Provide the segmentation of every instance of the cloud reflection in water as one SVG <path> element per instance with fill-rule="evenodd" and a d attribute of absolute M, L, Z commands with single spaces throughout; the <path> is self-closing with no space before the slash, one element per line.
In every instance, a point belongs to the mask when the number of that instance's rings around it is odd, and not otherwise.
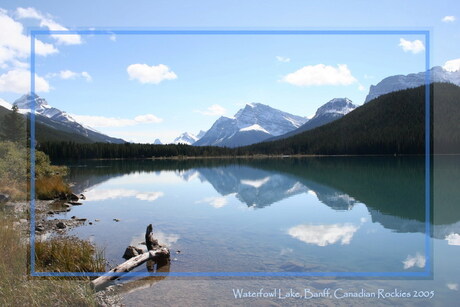
<path fill-rule="evenodd" d="M 84 193 L 86 197 L 86 201 L 101 201 L 111 199 L 115 199 L 129 197 L 134 197 L 140 200 L 149 201 L 154 201 L 160 197 L 164 196 L 164 192 L 142 192 L 134 190 L 122 189 L 111 189 L 103 190 L 93 189 L 87 191 Z"/>
<path fill-rule="evenodd" d="M 336 243 L 340 242 L 340 244 L 345 245 L 350 244 L 352 238 L 354 234 L 360 227 L 352 224 L 345 224 L 317 225 L 304 224 L 293 227 L 288 230 L 288 234 L 293 237 L 301 241 L 309 244 L 313 244 L 319 246 L 325 246 Z"/>

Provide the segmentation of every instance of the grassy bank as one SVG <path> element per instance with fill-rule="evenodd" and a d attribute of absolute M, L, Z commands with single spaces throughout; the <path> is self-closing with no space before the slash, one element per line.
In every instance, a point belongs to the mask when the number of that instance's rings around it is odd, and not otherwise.
<path fill-rule="evenodd" d="M 0 263 L 0 306 L 98 306 L 93 291 L 90 286 L 88 280 L 78 280 L 66 278 L 54 279 L 33 278 L 28 275 L 28 245 L 25 238 L 17 228 L 18 219 L 10 214 L 0 211 L 0 259 L 3 259 Z M 59 251 L 52 248 L 56 245 L 45 243 L 40 249 L 41 253 L 58 255 Z M 46 263 L 38 262 L 38 268 L 43 270 Z M 65 244 L 69 249 L 67 253 L 71 253 L 70 239 Z M 62 267 L 54 264 L 52 268 Z M 94 258 L 97 265 L 96 258 Z"/>
<path fill-rule="evenodd" d="M 29 258 L 28 209 L 27 202 L 30 178 L 29 158 L 29 149 L 18 142 L 0 141 L 0 194 L 8 194 L 11 200 L 21 201 L 25 204 L 10 206 L 0 202 L 0 306 L 99 306 L 94 292 L 90 286 L 89 279 L 63 278 L 39 278 L 30 276 Z M 48 240 L 37 241 L 35 247 L 36 254 L 35 271 L 40 272 L 100 272 L 105 270 L 105 261 L 101 253 L 90 242 L 71 237 L 60 235 Z M 41 199 L 51 199 L 69 194 L 70 189 L 63 179 L 66 174 L 67 168 L 52 165 L 49 157 L 42 152 L 36 151 L 35 168 L 36 198 Z"/>
<path fill-rule="evenodd" d="M 35 257 L 36 271 L 53 272 L 105 272 L 105 260 L 102 251 L 98 251 L 90 242 L 73 237 L 66 236 L 64 237 L 56 237 L 49 240 L 36 242 L 35 247 Z"/>

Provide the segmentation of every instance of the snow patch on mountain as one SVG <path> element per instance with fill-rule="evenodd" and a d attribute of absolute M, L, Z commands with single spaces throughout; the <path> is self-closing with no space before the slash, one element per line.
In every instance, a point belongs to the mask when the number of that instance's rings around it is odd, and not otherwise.
<path fill-rule="evenodd" d="M 4 100 L 0 98 L 0 106 L 1 106 L 9 110 L 11 110 L 12 106 L 13 105 Z"/>
<path fill-rule="evenodd" d="M 340 116 L 346 115 L 347 114 L 352 111 L 356 108 L 356 104 L 355 106 L 350 99 L 346 98 L 334 98 L 319 108 L 318 108 L 316 113 L 314 117 L 311 119 L 317 118 L 326 114 L 336 114 Z"/>
<path fill-rule="evenodd" d="M 185 144 L 190 145 L 196 142 L 198 139 L 194 134 L 186 132 L 185 132 L 173 140 L 173 144 Z"/>
<path fill-rule="evenodd" d="M 198 134 L 196 135 L 197 139 L 199 139 L 203 137 L 206 133 L 206 131 L 200 130 Z"/>
<path fill-rule="evenodd" d="M 31 97 L 30 93 L 22 96 L 13 103 L 18 106 L 19 112 L 23 114 L 30 113 L 33 106 L 35 107 L 35 113 L 46 117 L 52 119 L 57 120 L 63 122 L 74 123 L 78 123 L 72 116 L 67 113 L 49 105 L 46 99 L 42 98 L 35 94 Z M 93 128 L 87 127 L 85 125 L 85 128 L 95 131 Z"/>
<path fill-rule="evenodd" d="M 267 131 L 259 125 L 257 124 L 255 124 L 244 128 L 242 128 L 238 131 L 244 132 L 242 131 L 261 131 L 266 133 L 270 133 Z"/>

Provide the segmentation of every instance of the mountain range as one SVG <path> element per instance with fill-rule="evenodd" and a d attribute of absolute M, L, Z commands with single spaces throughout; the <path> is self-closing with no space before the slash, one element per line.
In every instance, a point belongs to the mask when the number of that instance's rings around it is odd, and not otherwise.
<path fill-rule="evenodd" d="M 72 141 L 86 143 L 96 142 L 111 143 L 115 143 L 120 144 L 126 142 L 121 139 L 108 136 L 97 131 L 92 128 L 85 126 L 79 123 L 67 113 L 49 105 L 45 99 L 35 94 L 33 95 L 27 94 L 14 101 L 12 105 L 17 105 L 20 113 L 25 114 L 30 113 L 33 102 L 35 105 L 36 138 L 40 141 L 53 141 L 57 140 L 64 141 Z M 2 106 L 5 108 L 10 109 L 11 105 L 3 101 Z"/>
<path fill-rule="evenodd" d="M 425 86 L 414 88 L 384 94 L 363 105 L 339 119 L 327 124 L 308 131 L 303 132 L 287 138 L 270 142 L 264 142 L 245 147 L 238 148 L 238 155 L 265 154 L 285 155 L 298 154 L 349 155 L 388 154 L 425 154 Z M 435 117 L 442 119 L 435 127 L 434 148 L 439 153 L 460 153 L 460 130 L 458 126 L 460 110 L 460 87 L 450 83 L 435 83 L 431 85 L 431 94 L 430 101 L 434 102 Z M 443 114 L 442 110 L 449 110 L 448 114 Z"/>
<path fill-rule="evenodd" d="M 246 105 L 232 117 L 219 117 L 207 132 L 201 131 L 196 135 L 186 132 L 174 139 L 173 144 L 184 144 L 198 146 L 241 147 L 263 142 L 276 141 L 284 139 L 288 140 L 292 137 L 301 135 L 307 131 L 311 131 L 335 122 L 346 115 L 353 114 L 372 101 L 391 93 L 420 86 L 425 84 L 425 72 L 412 74 L 391 76 L 371 86 L 364 105 L 359 108 L 346 98 L 334 98 L 320 107 L 311 119 L 281 111 L 261 103 L 251 103 Z M 110 137 L 78 122 L 67 113 L 49 105 L 45 99 L 38 96 L 25 95 L 13 102 L 19 107 L 19 111 L 24 114 L 30 112 L 31 104 L 35 102 L 36 118 L 36 140 L 55 141 L 73 141 L 79 143 L 91 143 L 95 142 L 110 143 L 126 143 L 122 139 Z M 460 85 L 460 71 L 453 72 L 447 71 L 440 67 L 434 67 L 429 71 L 432 82 L 445 82 Z M 451 117 L 455 117 L 452 109 L 456 110 L 455 103 L 450 102 L 450 104 L 439 104 L 446 107 L 447 122 L 452 122 Z M 380 103 L 378 109 L 371 112 L 381 113 L 386 107 Z M 0 99 L 0 105 L 9 109 L 11 105 Z M 375 125 L 369 122 L 369 126 L 361 127 L 367 131 Z M 402 109 L 408 106 L 405 101 L 400 107 L 402 112 L 407 112 Z M 456 91 L 451 88 L 441 87 L 451 93 Z M 163 144 L 157 138 L 153 144 Z M 437 139 L 447 138 L 438 133 Z M 443 126 L 443 121 L 438 121 L 438 127 Z M 406 123 L 394 123 L 394 125 L 406 125 Z M 395 96 L 399 100 L 404 101 L 403 97 Z M 349 125 L 355 127 L 354 123 L 347 121 Z M 452 150 L 447 147 L 443 147 L 447 151 Z M 393 121 L 389 119 L 387 126 Z M 411 92 L 404 95 L 413 95 Z M 376 117 L 377 123 L 381 120 Z M 359 123 L 363 121 L 356 118 Z M 415 122 L 413 118 L 408 121 Z M 418 101 L 420 97 L 414 97 Z M 416 115 L 421 112 L 415 111 Z M 387 113 L 381 115 L 386 117 Z M 296 142 L 300 139 L 296 138 Z"/>
<path fill-rule="evenodd" d="M 237 147 L 257 143 L 274 136 L 279 136 L 295 129 L 307 122 L 307 118 L 295 115 L 275 109 L 267 105 L 259 103 L 252 103 L 247 105 L 236 113 L 234 117 L 220 117 L 204 135 L 204 136 L 194 143 L 195 146 L 214 146 Z"/>
<path fill-rule="evenodd" d="M 352 103 L 352 101 L 347 98 L 334 98 L 319 108 L 317 110 L 314 116 L 304 124 L 298 128 L 280 136 L 269 139 L 269 141 L 281 139 L 289 137 L 315 128 L 324 125 L 340 118 L 357 108 L 357 106 Z"/>
<path fill-rule="evenodd" d="M 182 144 L 191 145 L 193 144 L 201 138 L 206 132 L 201 130 L 197 135 L 187 132 L 182 133 L 182 134 L 173 140 L 173 144 Z"/>
<path fill-rule="evenodd" d="M 426 84 L 426 72 L 420 72 L 406 75 L 397 75 L 388 77 L 379 82 L 377 85 L 371 85 L 369 93 L 366 97 L 365 103 L 382 95 L 395 91 L 418 87 Z M 446 70 L 438 66 L 436 66 L 429 70 L 430 78 L 430 83 L 451 83 L 460 86 L 460 70 L 452 72 Z"/>

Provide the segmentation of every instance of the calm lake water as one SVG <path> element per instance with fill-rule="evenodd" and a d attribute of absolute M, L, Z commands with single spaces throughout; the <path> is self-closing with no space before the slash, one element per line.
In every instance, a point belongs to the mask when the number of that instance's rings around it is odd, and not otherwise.
<path fill-rule="evenodd" d="M 432 211 L 434 217 L 429 223 L 431 230 L 426 236 L 425 199 L 425 166 L 423 157 L 327 157 L 321 158 L 233 160 L 213 160 L 95 161 L 68 163 L 71 168 L 70 181 L 75 183 L 74 191 L 84 193 L 87 200 L 64 215 L 88 218 L 92 223 L 75 229 L 71 232 L 82 238 L 88 238 L 105 250 L 105 254 L 111 265 L 121 263 L 124 250 L 128 245 L 139 245 L 143 240 L 146 226 L 152 222 L 155 236 L 173 252 L 171 265 L 166 269 L 172 272 L 422 272 L 434 263 L 435 277 L 423 278 L 433 281 L 429 285 L 444 296 L 447 302 L 459 295 L 460 217 L 458 190 L 460 158 L 456 157 L 443 157 L 435 160 L 434 196 L 436 205 Z M 426 242 L 434 247 L 435 253 L 426 255 Z M 147 271 L 143 265 L 138 271 Z"/>

